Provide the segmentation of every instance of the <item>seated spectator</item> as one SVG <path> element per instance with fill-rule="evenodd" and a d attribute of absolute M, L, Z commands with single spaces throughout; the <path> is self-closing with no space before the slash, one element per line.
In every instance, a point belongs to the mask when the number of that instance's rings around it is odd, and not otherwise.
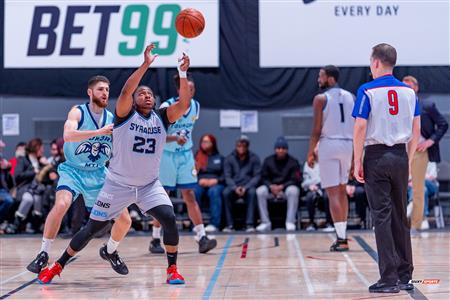
<path fill-rule="evenodd" d="M 243 135 L 236 142 L 236 148 L 231 154 L 226 157 L 224 164 L 224 171 L 226 186 L 223 193 L 225 206 L 226 226 L 223 232 L 230 232 L 234 230 L 234 221 L 232 213 L 232 203 L 239 199 L 243 199 L 246 205 L 246 231 L 251 232 L 255 231 L 254 224 L 254 215 L 256 196 L 256 187 L 260 179 L 260 168 L 261 170 L 260 160 L 258 156 L 249 150 L 250 141 L 247 136 Z"/>
<path fill-rule="evenodd" d="M 350 174 L 349 182 L 347 183 L 346 190 L 347 195 L 349 201 L 355 201 L 355 205 L 356 211 L 360 219 L 360 224 L 361 228 L 365 229 L 367 228 L 366 219 L 366 212 L 368 205 L 366 193 L 364 188 L 364 184 L 359 182 Z"/>
<path fill-rule="evenodd" d="M 259 186 L 256 190 L 261 221 L 256 230 L 261 232 L 271 230 L 271 223 L 268 210 L 268 199 L 280 200 L 278 199 L 287 199 L 287 215 L 285 225 L 287 231 L 294 231 L 296 227 L 295 223 L 298 206 L 300 190 L 299 190 L 301 174 L 299 162 L 294 158 L 288 154 L 288 143 L 284 137 L 278 137 L 274 145 L 275 153 L 264 160 L 261 173 L 261 180 L 263 185 Z"/>
<path fill-rule="evenodd" d="M 329 208 L 328 199 L 324 190 L 320 185 L 320 173 L 319 164 L 314 164 L 313 168 L 310 168 L 306 162 L 303 169 L 303 180 L 301 185 L 306 194 L 304 199 L 308 210 L 309 223 L 306 229 L 308 231 L 312 231 L 317 230 L 318 226 L 315 222 L 316 207 L 325 212 L 326 218 L 326 222 L 325 226 L 324 231 L 330 232 L 334 231 L 333 224 Z"/>
<path fill-rule="evenodd" d="M 207 134 L 200 139 L 199 149 L 195 155 L 196 167 L 198 174 L 198 182 L 194 189 L 196 197 L 200 207 L 202 207 L 202 198 L 206 192 L 210 202 L 210 211 L 211 215 L 210 224 L 204 229 L 208 232 L 216 232 L 220 227 L 221 222 L 222 200 L 222 194 L 224 187 L 224 173 L 223 166 L 224 158 L 218 151 L 215 137 L 213 135 Z"/>
<path fill-rule="evenodd" d="M 25 147 L 26 149 L 26 143 L 24 142 L 20 142 L 16 145 L 15 152 L 15 156 L 8 161 L 11 163 L 11 168 L 10 172 L 13 177 L 14 177 L 15 173 L 14 174 L 15 170 L 19 157 L 24 157 L 26 154 Z"/>
<path fill-rule="evenodd" d="M 3 156 L 3 148 L 6 146 L 4 142 L 0 140 L 0 225 L 4 221 L 14 201 L 12 195 L 11 197 L 10 191 L 14 186 L 14 181 L 10 173 L 11 165 Z M 1 229 L 4 227 L 2 224 Z M 2 234 L 2 229 L 0 231 Z"/>
<path fill-rule="evenodd" d="M 19 157 L 15 172 L 15 178 L 17 186 L 17 199 L 20 203 L 19 207 L 15 214 L 15 220 L 13 226 L 8 230 L 10 233 L 24 230 L 25 222 L 29 212 L 33 207 L 33 222 L 34 228 L 36 231 L 42 223 L 42 195 L 45 189 L 37 180 L 37 176 L 41 176 L 40 172 L 47 163 L 46 157 L 43 157 L 44 149 L 41 139 L 35 138 L 28 142 L 26 149 L 26 157 Z"/>

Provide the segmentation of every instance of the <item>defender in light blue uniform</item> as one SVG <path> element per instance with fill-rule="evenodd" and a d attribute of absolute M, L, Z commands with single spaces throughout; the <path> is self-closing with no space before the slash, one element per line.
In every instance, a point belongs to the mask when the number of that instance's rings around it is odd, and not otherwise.
<path fill-rule="evenodd" d="M 192 150 L 193 145 L 192 136 L 194 125 L 199 116 L 200 106 L 197 100 L 191 99 L 190 108 L 176 123 L 168 127 L 168 136 L 171 136 L 174 140 L 166 144 L 164 150 L 161 164 L 162 166 L 160 175 L 161 181 L 164 187 L 169 190 L 177 188 L 186 189 L 190 189 L 194 187 L 197 182 L 197 173 L 195 167 L 195 162 Z M 161 108 L 168 107 L 178 101 L 178 97 L 169 99 L 161 105 Z M 178 141 L 180 138 L 187 141 L 181 145 Z"/>
<path fill-rule="evenodd" d="M 58 170 L 60 177 L 58 183 L 57 190 L 67 190 L 71 192 L 74 200 L 81 194 L 85 200 L 85 205 L 88 209 L 92 208 L 104 183 L 106 174 L 106 162 L 110 159 L 112 151 L 112 136 L 108 135 L 100 135 L 78 142 L 66 142 L 64 145 L 65 162 L 59 165 Z M 105 109 L 100 119 L 96 120 L 93 113 L 90 111 L 88 103 L 76 107 L 81 111 L 81 119 L 78 125 L 78 130 L 96 130 L 105 126 L 113 123 L 113 114 Z"/>
<path fill-rule="evenodd" d="M 197 174 L 194 157 L 192 151 L 193 144 L 192 139 L 192 133 L 195 123 L 199 117 L 200 105 L 193 97 L 195 93 L 195 85 L 190 73 L 187 77 L 191 101 L 189 107 L 179 119 L 168 127 L 166 143 L 161 159 L 160 180 L 166 190 L 181 189 L 182 198 L 186 204 L 189 215 L 194 225 L 193 231 L 197 233 L 195 238 L 199 245 L 199 253 L 205 253 L 216 247 L 217 243 L 216 240 L 207 238 L 200 208 L 195 198 L 194 188 L 197 182 Z M 164 251 L 160 243 L 160 223 L 154 222 L 152 237 L 149 248 L 150 253 L 163 253 Z M 161 104 L 160 109 L 170 107 L 179 103 L 179 97 L 174 97 Z M 175 82 L 178 93 L 180 88 L 179 81 L 179 77 L 175 76 Z"/>

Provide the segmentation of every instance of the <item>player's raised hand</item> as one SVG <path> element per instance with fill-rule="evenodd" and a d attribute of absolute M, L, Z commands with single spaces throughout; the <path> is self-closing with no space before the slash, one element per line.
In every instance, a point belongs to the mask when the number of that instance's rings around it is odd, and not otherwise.
<path fill-rule="evenodd" d="M 158 58 L 158 54 L 152 54 L 152 50 L 156 47 L 155 46 L 152 42 L 152 44 L 148 45 L 145 50 L 144 53 L 144 63 L 150 66 L 156 58 L 157 56 Z"/>
<path fill-rule="evenodd" d="M 182 58 L 178 59 L 178 70 L 182 72 L 186 72 L 188 69 L 190 65 L 190 60 L 189 56 L 185 53 L 184 52 Z"/>
<path fill-rule="evenodd" d="M 111 135 L 113 131 L 113 124 L 109 124 L 99 129 L 98 130 L 99 135 Z"/>

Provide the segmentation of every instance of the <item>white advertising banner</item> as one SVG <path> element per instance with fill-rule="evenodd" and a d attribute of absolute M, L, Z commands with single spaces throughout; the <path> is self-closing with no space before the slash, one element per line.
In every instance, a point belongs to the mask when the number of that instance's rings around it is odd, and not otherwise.
<path fill-rule="evenodd" d="M 259 0 L 260 67 L 315 67 L 331 64 L 342 66 L 367 66 L 372 46 L 381 43 L 389 43 L 398 50 L 398 65 L 450 65 L 450 31 L 449 26 L 450 0 L 435 0 L 429 1 L 407 0 L 388 1 L 382 0 L 357 0 L 345 1 L 323 0 Z"/>
<path fill-rule="evenodd" d="M 154 67 L 175 67 L 179 56 L 184 52 L 188 52 L 193 67 L 219 67 L 219 13 L 218 0 L 96 0 L 89 1 L 85 0 L 5 0 L 4 41 L 4 68 L 98 68 L 137 67 L 142 61 L 142 55 L 146 45 L 153 41 L 157 46 L 155 52 L 160 55 L 154 63 Z M 175 19 L 178 13 L 185 8 L 195 8 L 204 15 L 206 27 L 200 37 L 185 39 L 176 32 Z"/>

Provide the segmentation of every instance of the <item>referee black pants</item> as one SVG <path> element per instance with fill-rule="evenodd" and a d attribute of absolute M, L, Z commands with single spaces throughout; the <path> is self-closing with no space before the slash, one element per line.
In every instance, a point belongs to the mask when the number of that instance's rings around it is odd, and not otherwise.
<path fill-rule="evenodd" d="M 399 279 L 404 283 L 409 281 L 412 277 L 413 266 L 410 233 L 406 213 L 408 174 L 408 158 L 405 144 L 398 144 L 391 147 L 383 145 L 373 145 L 365 147 L 364 168 L 365 187 L 373 221 L 377 246 L 379 270 L 381 278 L 378 282 L 389 284 L 396 284 Z"/>

